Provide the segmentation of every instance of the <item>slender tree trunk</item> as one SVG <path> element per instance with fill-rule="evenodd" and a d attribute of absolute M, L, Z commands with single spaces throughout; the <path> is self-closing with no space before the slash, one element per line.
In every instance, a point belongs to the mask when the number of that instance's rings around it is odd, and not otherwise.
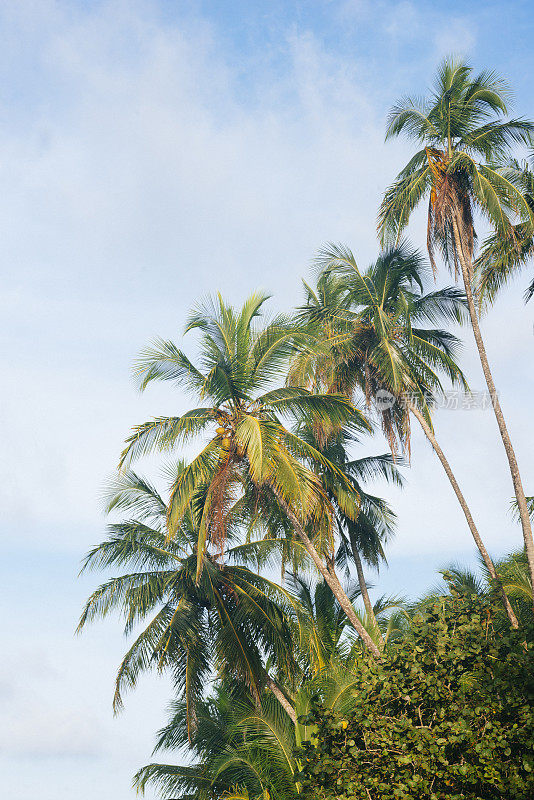
<path fill-rule="evenodd" d="M 379 649 L 360 621 L 334 570 L 327 568 L 296 515 L 285 501 L 277 494 L 277 499 L 289 519 L 316 567 L 332 591 L 350 622 L 368 649 L 378 660 L 382 657 Z"/>
<path fill-rule="evenodd" d="M 456 249 L 461 268 L 473 332 L 487 386 L 490 394 L 495 415 L 504 447 L 507 456 L 519 512 L 532 585 L 534 586 L 534 545 L 531 522 L 529 516 L 527 503 L 515 454 L 495 387 L 480 328 L 471 284 L 472 266 L 462 247 L 458 217 L 454 214 L 452 218 L 453 231 Z"/>
<path fill-rule="evenodd" d="M 470 531 L 492 579 L 499 589 L 507 615 L 513 628 L 517 629 L 519 624 L 504 588 L 497 574 L 492 560 L 485 547 L 472 517 L 471 513 L 450 466 L 431 428 L 418 408 L 412 403 L 408 401 L 407 405 L 412 414 L 416 417 L 440 461 L 455 493 L 466 519 Z"/>
<path fill-rule="evenodd" d="M 382 650 L 384 646 L 384 640 L 377 621 L 373 606 L 369 597 L 361 560 L 357 547 L 351 547 L 355 563 L 359 584 L 362 597 L 368 616 L 372 623 L 377 633 Z"/>
<path fill-rule="evenodd" d="M 265 671 L 265 677 L 266 685 L 272 692 L 286 712 L 294 724 L 295 726 L 297 723 L 297 716 L 295 710 L 276 682 Z"/>

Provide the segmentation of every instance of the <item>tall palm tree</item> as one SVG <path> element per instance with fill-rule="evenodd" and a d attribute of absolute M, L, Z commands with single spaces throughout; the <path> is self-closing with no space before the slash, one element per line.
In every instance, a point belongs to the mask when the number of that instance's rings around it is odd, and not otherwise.
<path fill-rule="evenodd" d="M 108 498 L 108 510 L 121 510 L 125 519 L 109 526 L 107 538 L 89 552 L 84 562 L 82 570 L 120 568 L 121 574 L 106 581 L 88 598 L 78 628 L 79 632 L 89 622 L 117 611 L 125 618 L 125 633 L 130 634 L 136 625 L 143 626 L 123 659 L 117 674 L 114 702 L 115 711 L 121 707 L 124 690 L 135 686 L 140 673 L 151 668 L 170 671 L 173 676 L 176 690 L 186 709 L 187 732 L 190 739 L 197 724 L 199 702 L 203 701 L 206 686 L 214 676 L 241 681 L 254 701 L 259 702 L 263 691 L 271 691 L 292 719 L 296 719 L 294 709 L 265 666 L 268 657 L 272 669 L 289 674 L 296 668 L 293 652 L 293 634 L 288 619 L 292 600 L 288 592 L 242 565 L 224 563 L 207 553 L 203 555 L 203 568 L 200 579 L 196 582 L 198 523 L 193 506 L 189 507 L 172 539 L 166 535 L 167 507 L 160 493 L 145 479 L 129 470 L 112 485 Z M 185 471 L 186 466 L 181 463 L 173 473 Z"/>
<path fill-rule="evenodd" d="M 464 303 L 463 293 L 452 286 L 428 293 L 424 292 L 425 264 L 420 255 L 402 242 L 401 245 L 386 251 L 365 271 L 360 270 L 353 254 L 347 247 L 331 246 L 323 250 L 317 260 L 322 273 L 320 283 L 331 284 L 323 298 L 328 298 L 328 306 L 319 308 L 319 315 L 329 318 L 327 334 L 332 343 L 331 352 L 325 347 L 324 336 L 319 337 L 318 360 L 328 366 L 319 368 L 328 378 L 330 386 L 349 394 L 359 391 L 378 408 L 385 433 L 394 449 L 396 438 L 409 451 L 409 414 L 417 419 L 440 461 L 460 504 L 472 536 L 493 579 L 498 582 L 497 574 L 451 467 L 435 435 L 431 415 L 435 394 L 443 392 L 440 373 L 466 389 L 465 380 L 455 358 L 460 341 L 448 331 L 436 327 L 426 328 L 421 325 L 461 320 Z M 308 291 L 308 308 L 303 310 L 303 317 L 311 322 L 317 318 L 318 295 L 311 298 Z M 501 593 L 511 624 L 517 628 L 518 622 L 502 586 Z M 305 350 L 303 368 L 308 368 L 309 357 Z M 336 322 L 338 330 L 332 330 L 332 321 Z M 300 377 L 304 374 L 297 360 Z"/>
<path fill-rule="evenodd" d="M 517 219 L 529 229 L 533 223 L 532 210 L 525 196 L 520 177 L 513 168 L 495 166 L 495 162 L 504 163 L 516 143 L 530 143 L 533 123 L 520 119 L 507 119 L 508 92 L 503 82 L 489 71 L 475 75 L 468 64 L 447 59 L 439 69 L 431 96 L 425 100 L 414 98 L 403 99 L 390 112 L 386 140 L 403 134 L 420 147 L 386 192 L 380 208 L 378 225 L 381 242 L 396 240 L 409 221 L 411 214 L 422 199 L 428 197 L 428 248 L 433 265 L 435 248 L 439 247 L 449 266 L 462 276 L 473 333 L 502 441 L 506 452 L 520 515 L 524 541 L 532 578 L 534 578 L 534 541 L 522 482 L 516 457 L 496 390 L 480 328 L 473 285 L 473 258 L 475 242 L 474 212 L 479 212 L 489 223 L 498 235 L 505 239 L 513 237 L 512 222 Z"/>
<path fill-rule="evenodd" d="M 205 404 L 177 417 L 157 418 L 134 428 L 121 458 L 120 467 L 154 449 L 167 450 L 200 434 L 209 434 L 203 449 L 179 475 L 172 488 L 167 518 L 168 534 L 173 537 L 201 485 L 206 487 L 199 524 L 196 580 L 200 579 L 206 550 L 218 551 L 225 545 L 225 512 L 240 499 L 247 499 L 251 508 L 258 507 L 267 499 L 276 503 L 285 516 L 319 572 L 330 587 L 368 650 L 378 659 L 380 651 L 361 623 L 336 573 L 333 558 L 334 547 L 331 504 L 320 481 L 309 465 L 320 465 L 323 472 L 329 475 L 336 494 L 336 501 L 350 518 L 357 519 L 360 499 L 344 474 L 282 422 L 283 415 L 311 425 L 350 425 L 357 429 L 370 427 L 365 418 L 343 395 L 312 393 L 299 387 L 273 385 L 292 352 L 297 334 L 289 320 L 280 316 L 264 327 L 255 324 L 267 296 L 255 293 L 238 313 L 220 298 L 193 311 L 187 323 L 185 332 L 196 329 L 201 333 L 197 366 L 172 342 L 160 341 L 142 354 L 136 369 L 142 390 L 153 380 L 164 380 L 183 386 Z"/>

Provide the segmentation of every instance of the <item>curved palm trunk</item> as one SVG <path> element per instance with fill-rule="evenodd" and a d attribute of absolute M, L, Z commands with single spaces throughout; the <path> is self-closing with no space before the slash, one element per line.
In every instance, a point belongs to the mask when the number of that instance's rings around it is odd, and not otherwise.
<path fill-rule="evenodd" d="M 266 685 L 272 692 L 286 712 L 295 726 L 297 723 L 297 716 L 295 710 L 276 682 L 265 671 L 265 677 Z"/>
<path fill-rule="evenodd" d="M 356 567 L 359 585 L 365 608 L 369 618 L 373 626 L 377 633 L 381 650 L 384 646 L 384 640 L 381 632 L 378 623 L 368 592 L 360 556 L 357 547 L 352 547 L 352 552 Z"/>
<path fill-rule="evenodd" d="M 455 493 L 466 519 L 470 531 L 492 579 L 499 589 L 508 618 L 513 628 L 517 629 L 519 624 L 504 588 L 496 572 L 493 562 L 486 549 L 475 524 L 468 506 L 453 473 L 449 463 L 439 445 L 431 428 L 418 408 L 409 401 L 407 405 L 412 414 L 416 417 L 440 461 Z"/>
<path fill-rule="evenodd" d="M 277 500 L 283 509 L 315 565 L 333 593 L 350 622 L 368 649 L 377 659 L 381 659 L 381 652 L 361 623 L 333 568 L 328 569 L 297 517 L 283 498 L 276 493 Z"/>
<path fill-rule="evenodd" d="M 456 250 L 461 268 L 471 322 L 475 340 L 486 382 L 490 394 L 495 415 L 504 447 L 507 456 L 519 512 L 531 580 L 534 587 L 534 545 L 531 522 L 529 517 L 528 508 L 517 461 L 496 391 L 480 328 L 471 286 L 472 261 L 464 254 L 460 233 L 460 224 L 457 216 L 453 214 L 452 223 Z"/>

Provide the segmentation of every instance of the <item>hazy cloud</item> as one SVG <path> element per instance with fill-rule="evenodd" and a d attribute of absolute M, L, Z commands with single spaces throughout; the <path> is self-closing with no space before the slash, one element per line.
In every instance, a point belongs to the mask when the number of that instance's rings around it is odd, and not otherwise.
<path fill-rule="evenodd" d="M 470 57 L 475 45 L 476 39 L 476 21 L 471 18 L 465 18 L 459 17 L 451 19 L 443 29 L 437 31 L 434 37 L 434 40 L 438 57 L 444 57 L 451 54 L 461 57 Z"/>

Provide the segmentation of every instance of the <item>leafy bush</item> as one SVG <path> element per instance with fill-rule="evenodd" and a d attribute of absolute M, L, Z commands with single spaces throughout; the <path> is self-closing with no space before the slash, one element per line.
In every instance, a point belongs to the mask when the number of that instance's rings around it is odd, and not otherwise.
<path fill-rule="evenodd" d="M 440 600 L 415 619 L 410 637 L 392 647 L 378 667 L 363 655 L 354 691 L 354 710 L 343 719 L 317 704 L 304 721 L 317 726 L 315 742 L 305 744 L 299 754 L 304 766 L 299 776 L 305 797 L 334 797 L 374 800 L 531 800 L 534 796 L 534 670 L 532 644 L 525 644 L 525 632 L 497 633 L 493 624 L 494 610 L 479 599 L 455 594 Z"/>

